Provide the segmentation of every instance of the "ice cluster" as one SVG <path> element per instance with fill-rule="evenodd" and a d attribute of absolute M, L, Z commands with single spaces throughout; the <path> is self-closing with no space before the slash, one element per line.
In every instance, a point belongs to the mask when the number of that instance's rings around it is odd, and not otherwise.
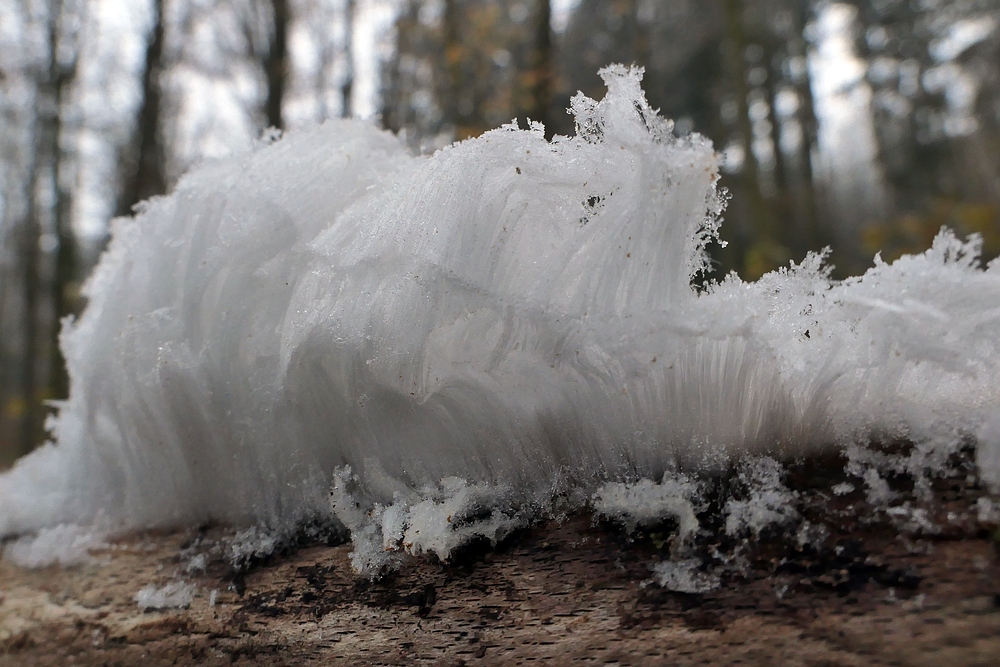
<path fill-rule="evenodd" d="M 73 566 L 89 563 L 95 561 L 90 551 L 105 548 L 109 546 L 102 538 L 100 528 L 62 524 L 42 529 L 35 534 L 23 535 L 12 541 L 3 548 L 3 557 L 21 567 L 32 568 L 40 568 L 52 565 Z"/>
<path fill-rule="evenodd" d="M 184 608 L 190 607 L 197 587 L 193 584 L 181 581 L 172 581 L 159 588 L 150 583 L 135 594 L 134 599 L 142 611 L 147 611 Z"/>
<path fill-rule="evenodd" d="M 653 569 L 653 581 L 665 588 L 672 591 L 691 594 L 705 593 L 719 587 L 720 581 L 717 576 L 703 573 L 699 569 L 702 563 L 695 559 L 664 561 L 655 565 Z"/>
<path fill-rule="evenodd" d="M 22 534 L 64 524 L 93 525 L 97 518 L 117 530 L 218 520 L 277 534 L 306 519 L 334 514 L 356 533 L 358 568 L 383 566 L 386 550 L 446 554 L 465 538 L 499 539 L 555 493 L 633 526 L 664 513 L 694 532 L 689 474 L 729 467 L 750 453 L 759 461 L 740 473 L 759 490 L 757 501 L 727 506 L 727 525 L 734 533 L 759 531 L 760 522 L 791 518 L 774 471 L 764 461 L 875 439 L 906 438 L 916 446 L 903 464 L 914 476 L 934 468 L 965 442 L 976 441 L 981 478 L 1000 485 L 1000 268 L 979 266 L 979 240 L 962 241 L 943 231 L 926 253 L 876 265 L 861 277 L 834 282 L 819 254 L 748 284 L 731 275 L 696 292 L 691 281 L 706 268 L 705 243 L 716 234 L 723 202 L 716 188 L 718 159 L 708 141 L 696 135 L 679 138 L 643 99 L 640 71 L 616 66 L 601 71 L 609 90 L 603 101 L 574 97 L 577 136 L 546 141 L 541 127 L 506 126 L 424 157 L 410 155 L 398 138 L 359 121 L 336 121 L 294 133 L 240 156 L 204 164 L 182 179 L 173 195 L 148 201 L 135 218 L 114 221 L 112 243 L 84 290 L 90 302 L 79 321 L 65 323 L 62 344 L 71 374 L 71 394 L 51 424 L 53 439 L 0 477 L 0 535 Z M 859 462 L 866 483 L 878 492 L 878 464 Z M 657 576 L 688 588 L 686 571 L 664 570 Z"/>

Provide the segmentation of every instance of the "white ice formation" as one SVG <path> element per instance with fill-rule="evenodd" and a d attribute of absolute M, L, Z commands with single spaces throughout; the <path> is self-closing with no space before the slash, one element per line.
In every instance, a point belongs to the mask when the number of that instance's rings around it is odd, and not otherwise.
<path fill-rule="evenodd" d="M 110 247 L 86 287 L 89 306 L 78 322 L 66 324 L 62 341 L 71 376 L 71 393 L 52 425 L 53 439 L 0 477 L 0 536 L 65 524 L 92 525 L 97 516 L 116 529 L 198 523 L 209 519 L 281 530 L 306 517 L 329 513 L 334 479 L 350 480 L 350 499 L 335 494 L 333 509 L 360 534 L 370 516 L 373 543 L 447 554 L 454 512 L 487 524 L 480 535 L 502 535 L 523 507 L 556 490 L 587 503 L 600 487 L 609 512 L 625 491 L 608 483 L 669 480 L 722 465 L 747 452 L 781 457 L 877 437 L 906 437 L 917 445 L 907 464 L 913 473 L 935 465 L 962 443 L 977 438 L 981 477 L 1000 485 L 1000 333 L 1000 267 L 979 268 L 977 239 L 963 242 L 944 231 L 925 254 L 877 264 L 862 277 L 832 282 L 820 255 L 747 284 L 731 276 L 698 294 L 690 282 L 707 265 L 703 246 L 716 232 L 722 205 L 716 187 L 718 157 L 707 140 L 695 135 L 679 139 L 645 102 L 638 72 L 617 66 L 602 70 L 609 92 L 601 102 L 574 97 L 577 136 L 547 142 L 540 128 L 504 127 L 425 157 L 412 157 L 395 137 L 364 123 L 341 121 L 298 132 L 244 155 L 205 164 L 182 179 L 173 195 L 149 201 L 135 218 L 115 221 Z M 684 493 L 651 486 L 658 509 L 687 521 Z M 754 530 L 753 508 L 732 506 L 732 530 Z"/>
<path fill-rule="evenodd" d="M 672 591 L 691 594 L 705 593 L 719 587 L 721 581 L 717 575 L 703 573 L 699 569 L 702 563 L 694 558 L 674 561 L 663 561 L 653 566 L 653 581 L 665 588 Z"/>
<path fill-rule="evenodd" d="M 169 582 L 162 587 L 157 587 L 150 583 L 135 594 L 134 598 L 141 611 L 147 611 L 184 608 L 190 607 L 197 587 L 193 584 L 178 580 Z"/>
<path fill-rule="evenodd" d="M 101 530 L 83 526 L 61 524 L 39 530 L 36 534 L 23 535 L 12 541 L 3 548 L 3 557 L 19 566 L 29 568 L 40 568 L 57 564 L 61 566 L 74 566 L 93 562 L 92 550 L 105 548 L 109 546 L 101 537 Z"/>
<path fill-rule="evenodd" d="M 675 520 L 678 527 L 678 536 L 682 541 L 692 535 L 698 528 L 696 509 L 691 501 L 699 495 L 699 486 L 682 474 L 675 476 L 667 475 L 657 484 L 648 479 L 642 479 L 637 482 L 610 482 L 598 488 L 592 499 L 592 506 L 597 515 L 622 523 L 628 533 L 634 532 L 637 527 L 655 525 L 667 518 Z"/>

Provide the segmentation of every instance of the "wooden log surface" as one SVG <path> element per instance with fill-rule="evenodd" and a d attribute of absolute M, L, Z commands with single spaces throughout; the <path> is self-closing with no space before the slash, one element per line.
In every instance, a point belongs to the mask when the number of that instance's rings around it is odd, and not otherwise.
<path fill-rule="evenodd" d="M 937 484 L 927 517 L 939 528 L 922 535 L 866 505 L 861 490 L 841 498 L 824 491 L 837 479 L 820 480 L 815 471 L 792 469 L 788 475 L 803 519 L 826 525 L 831 533 L 820 551 L 798 546 L 793 534 L 772 533 L 741 546 L 703 539 L 700 549 L 727 548 L 737 565 L 716 590 L 700 595 L 671 592 L 652 582 L 651 566 L 669 556 L 657 535 L 632 535 L 583 514 L 543 521 L 495 548 L 468 548 L 447 564 L 426 556 L 408 559 L 398 573 L 374 582 L 356 576 L 349 564 L 350 545 L 314 545 L 279 554 L 243 573 L 234 573 L 219 548 L 226 533 L 221 528 L 130 536 L 94 554 L 94 564 L 28 571 L 0 560 L 0 667 L 35 665 L 508 665 L 535 664 L 865 666 L 1000 665 L 1000 574 L 996 526 L 982 523 L 971 510 L 983 492 L 969 480 L 944 480 Z M 133 597 L 141 588 L 181 580 L 194 583 L 197 591 L 189 608 L 142 612 Z M 208 555 L 205 570 L 185 571 L 199 547 Z"/>
<path fill-rule="evenodd" d="M 192 577 L 183 573 L 178 555 L 187 534 L 134 536 L 97 555 L 98 564 L 30 571 L 0 562 L 0 666 L 11 665 L 382 665 L 422 664 L 451 665 L 563 664 L 678 665 L 997 665 L 1000 654 L 1000 572 L 989 538 L 937 539 L 916 550 L 890 538 L 864 559 L 891 566 L 885 571 L 918 573 L 919 581 L 869 581 L 837 590 L 836 583 L 798 572 L 758 573 L 704 595 L 675 594 L 650 583 L 649 565 L 659 559 L 649 545 L 627 543 L 621 535 L 581 518 L 537 526 L 505 549 L 471 557 L 468 563 L 447 565 L 414 558 L 395 576 L 372 584 L 355 576 L 348 564 L 349 545 L 309 547 L 256 568 L 237 587 L 220 563 Z M 142 613 L 133 598 L 142 585 L 172 581 L 179 576 L 199 586 L 190 608 Z"/>

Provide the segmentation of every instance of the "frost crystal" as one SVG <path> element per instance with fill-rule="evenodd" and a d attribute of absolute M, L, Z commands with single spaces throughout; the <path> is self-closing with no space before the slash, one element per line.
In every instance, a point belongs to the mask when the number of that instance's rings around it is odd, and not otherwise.
<path fill-rule="evenodd" d="M 230 542 L 228 552 L 230 562 L 237 568 L 244 567 L 254 558 L 263 558 L 271 555 L 278 546 L 281 540 L 280 533 L 264 529 L 257 526 L 252 526 L 247 529 L 236 534 Z"/>
<path fill-rule="evenodd" d="M 698 486 L 682 474 L 675 478 L 665 477 L 659 485 L 649 480 L 642 480 L 636 484 L 608 483 L 597 489 L 593 499 L 593 507 L 598 514 L 622 523 L 630 534 L 638 526 L 647 526 L 662 522 L 665 518 L 674 518 L 678 524 L 678 535 L 681 540 L 687 539 L 697 531 L 699 524 L 691 501 L 698 491 Z"/>
<path fill-rule="evenodd" d="M 290 535 L 297 522 L 336 515 L 353 531 L 359 568 L 380 568 L 405 551 L 445 554 L 465 539 L 499 539 L 559 483 L 566 497 L 595 502 L 627 523 L 659 510 L 693 529 L 681 498 L 662 485 L 625 512 L 614 499 L 630 492 L 614 484 L 661 479 L 664 471 L 718 471 L 749 456 L 800 457 L 826 444 L 907 438 L 920 454 L 898 464 L 911 473 L 939 466 L 963 439 L 976 438 L 979 473 L 984 483 L 1000 485 L 1000 333 L 1000 265 L 979 268 L 979 241 L 941 232 L 928 252 L 876 265 L 860 277 L 833 282 L 820 254 L 746 284 L 732 275 L 698 293 L 690 284 L 707 267 L 704 245 L 716 232 L 723 203 L 716 190 L 719 160 L 708 141 L 696 135 L 678 140 L 643 98 L 638 70 L 615 66 L 602 71 L 609 92 L 601 101 L 574 97 L 578 136 L 547 141 L 539 128 L 505 127 L 423 157 L 412 157 L 398 138 L 358 121 L 339 121 L 295 132 L 240 156 L 204 164 L 183 178 L 172 195 L 148 201 L 136 218 L 114 221 L 112 242 L 85 287 L 88 309 L 62 332 L 72 389 L 53 423 L 53 439 L 0 477 L 0 535 L 18 535 L 64 524 L 93 525 L 102 511 L 112 531 L 217 521 L 263 529 L 257 537 Z M 793 517 L 792 497 L 756 462 L 759 488 L 726 505 L 726 530 L 750 533 Z M 274 544 L 254 538 L 233 546 L 236 561 L 263 553 Z M 878 480 L 889 470 L 862 464 L 868 493 L 885 496 Z M 335 471 L 350 467 L 354 487 L 337 490 Z"/>
<path fill-rule="evenodd" d="M 817 549 L 821 548 L 830 534 L 829 528 L 822 524 L 813 524 L 807 521 L 803 521 L 799 527 L 796 534 L 796 544 L 800 550 L 807 546 Z"/>
<path fill-rule="evenodd" d="M 679 561 L 665 561 L 654 565 L 654 581 L 666 589 L 677 592 L 693 594 L 706 593 L 719 587 L 720 583 L 718 576 L 703 573 L 699 570 L 700 562 L 696 559 L 688 559 Z"/>
<path fill-rule="evenodd" d="M 453 477 L 442 479 L 439 486 L 426 486 L 404 499 L 398 495 L 392 505 L 384 506 L 377 503 L 365 510 L 350 490 L 359 483 L 348 467 L 334 471 L 335 486 L 331 494 L 332 513 L 351 530 L 354 547 L 350 557 L 354 570 L 373 578 L 400 565 L 400 554 L 432 553 L 442 560 L 447 560 L 454 549 L 478 538 L 484 538 L 494 545 L 516 529 L 526 525 L 525 518 L 515 511 L 505 511 L 505 492 L 486 484 L 469 485 L 465 480 Z"/>
<path fill-rule="evenodd" d="M 840 496 L 847 495 L 851 493 L 855 490 L 855 486 L 848 482 L 844 482 L 834 485 L 831 489 L 835 495 Z"/>
<path fill-rule="evenodd" d="M 722 511 L 726 515 L 725 532 L 731 536 L 737 536 L 750 531 L 756 536 L 769 526 L 787 524 L 799 516 L 793 505 L 795 495 L 783 485 L 781 478 L 784 471 L 780 463 L 769 457 L 761 457 L 747 460 L 740 468 L 738 478 L 746 490 L 746 498 L 741 500 L 733 499 L 729 500 Z"/>
<path fill-rule="evenodd" d="M 901 532 L 914 534 L 933 535 L 941 532 L 941 528 L 931 521 L 925 508 L 916 508 L 907 502 L 900 506 L 890 508 L 886 510 L 887 515 L 891 518 Z"/>
<path fill-rule="evenodd" d="M 976 511 L 977 518 L 979 522 L 986 524 L 1000 525 L 1000 504 L 988 498 L 982 497 L 977 500 Z"/>
<path fill-rule="evenodd" d="M 93 562 L 89 551 L 108 547 L 102 534 L 94 529 L 64 524 L 40 530 L 36 535 L 23 536 L 7 545 L 3 551 L 3 556 L 21 567 L 32 568 L 40 568 L 55 564 L 70 566 Z"/>
<path fill-rule="evenodd" d="M 194 584 L 176 581 L 159 588 L 151 584 L 140 590 L 134 597 L 141 611 L 159 610 L 189 607 L 193 599 L 196 588 Z"/>
<path fill-rule="evenodd" d="M 189 574 L 200 572 L 204 573 L 207 569 L 208 565 L 208 556 L 205 554 L 197 554 L 190 559 L 184 566 L 184 571 Z"/>

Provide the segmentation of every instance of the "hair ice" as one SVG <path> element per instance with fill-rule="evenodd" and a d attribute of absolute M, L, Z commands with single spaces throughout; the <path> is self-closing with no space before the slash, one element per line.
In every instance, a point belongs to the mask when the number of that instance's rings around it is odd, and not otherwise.
<path fill-rule="evenodd" d="M 706 264 L 703 245 L 716 233 L 722 204 L 716 188 L 718 158 L 708 141 L 696 135 L 678 140 L 643 99 L 640 71 L 614 66 L 601 71 L 609 91 L 602 101 L 573 98 L 578 135 L 547 142 L 539 128 L 505 127 L 423 158 L 410 156 L 396 138 L 361 122 L 337 121 L 294 133 L 244 155 L 205 164 L 182 179 L 173 195 L 149 201 L 135 218 L 114 221 L 112 242 L 86 287 L 87 311 L 62 332 L 72 389 L 52 425 L 53 439 L 0 477 L 0 535 L 101 520 L 120 529 L 220 520 L 281 530 L 308 516 L 328 513 L 333 475 L 352 470 L 355 505 L 383 507 L 377 541 L 419 536 L 412 549 L 446 553 L 453 543 L 433 530 L 449 530 L 449 512 L 489 510 L 482 497 L 495 488 L 503 501 L 491 510 L 496 531 L 507 530 L 506 504 L 531 501 L 558 483 L 611 506 L 629 494 L 611 484 L 709 469 L 745 452 L 782 456 L 879 435 L 904 436 L 933 450 L 979 434 L 984 479 L 1000 480 L 1000 438 L 996 438 L 1000 287 L 998 268 L 978 269 L 978 241 L 961 242 L 944 231 L 927 253 L 877 265 L 861 277 L 834 283 L 817 255 L 749 284 L 731 276 L 698 295 L 690 284 Z M 652 487 L 651 509 L 636 509 L 639 522 L 657 508 L 687 518 L 684 495 Z M 757 525 L 748 508 L 730 507 L 733 530 Z"/>

